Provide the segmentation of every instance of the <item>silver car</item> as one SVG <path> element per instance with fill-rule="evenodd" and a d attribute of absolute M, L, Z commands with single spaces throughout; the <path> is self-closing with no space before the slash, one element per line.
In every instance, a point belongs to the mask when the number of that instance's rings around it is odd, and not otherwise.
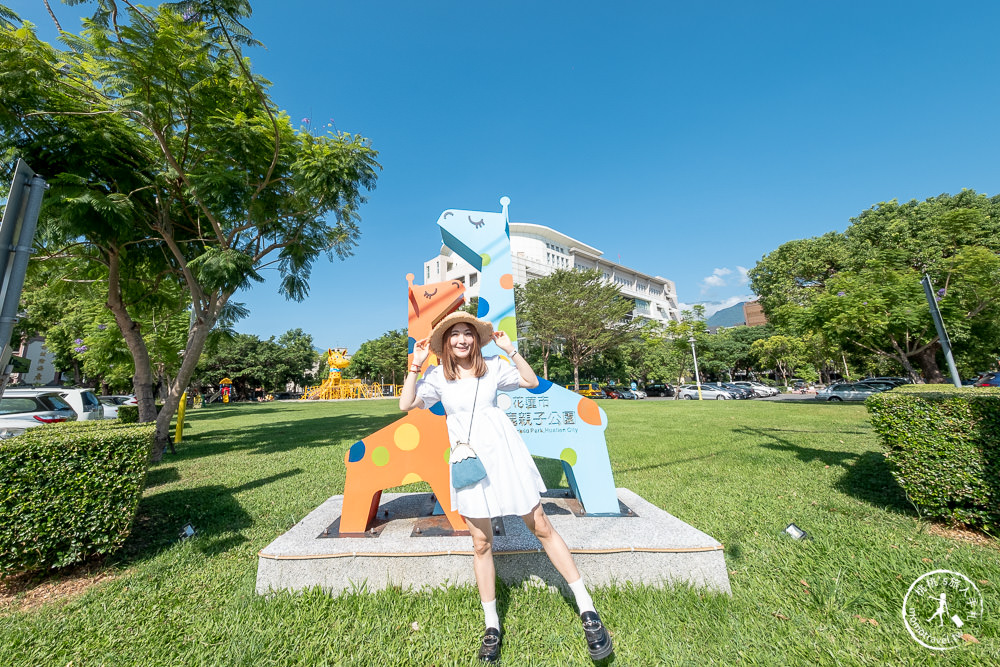
<path fill-rule="evenodd" d="M 732 384 L 750 389 L 757 397 L 766 397 L 778 395 L 779 391 L 775 388 L 757 382 L 745 381 L 737 381 Z"/>
<path fill-rule="evenodd" d="M 22 434 L 26 429 L 45 424 L 76 420 L 77 415 L 70 405 L 54 390 L 31 395 L 15 396 L 5 393 L 0 402 L 0 439 Z"/>
<path fill-rule="evenodd" d="M 887 386 L 877 386 L 859 382 L 857 383 L 845 383 L 835 384 L 818 391 L 815 397 L 818 400 L 838 402 L 841 401 L 864 401 L 867 397 L 891 388 Z"/>
<path fill-rule="evenodd" d="M 71 406 L 78 416 L 77 420 L 100 420 L 104 418 L 104 408 L 92 391 L 88 389 L 57 387 L 45 387 L 41 388 L 9 388 L 4 392 L 4 397 L 27 396 L 33 396 L 41 394 L 54 392 L 60 395 Z"/>
<path fill-rule="evenodd" d="M 731 400 L 733 397 L 729 392 L 723 389 L 719 389 L 702 384 L 701 387 L 701 395 L 702 399 L 713 400 Z M 694 400 L 699 398 L 697 385 L 685 385 L 680 387 L 677 393 L 677 399 Z"/>

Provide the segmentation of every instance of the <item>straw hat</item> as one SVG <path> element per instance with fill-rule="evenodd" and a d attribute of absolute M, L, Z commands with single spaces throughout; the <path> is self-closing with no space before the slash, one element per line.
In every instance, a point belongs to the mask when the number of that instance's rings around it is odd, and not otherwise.
<path fill-rule="evenodd" d="M 457 311 L 445 317 L 435 325 L 429 336 L 429 348 L 435 354 L 440 356 L 443 350 L 445 334 L 450 327 L 459 323 L 467 323 L 477 332 L 480 348 L 484 347 L 492 340 L 493 328 L 492 323 L 477 318 L 465 311 Z"/>

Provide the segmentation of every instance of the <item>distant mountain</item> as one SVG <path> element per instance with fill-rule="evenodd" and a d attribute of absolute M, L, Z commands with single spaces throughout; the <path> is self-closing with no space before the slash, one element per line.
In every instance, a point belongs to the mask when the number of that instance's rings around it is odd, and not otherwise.
<path fill-rule="evenodd" d="M 707 319 L 706 324 L 709 328 L 720 327 L 728 327 L 744 325 L 745 321 L 743 307 L 745 302 L 741 302 L 734 305 L 716 312 Z"/>

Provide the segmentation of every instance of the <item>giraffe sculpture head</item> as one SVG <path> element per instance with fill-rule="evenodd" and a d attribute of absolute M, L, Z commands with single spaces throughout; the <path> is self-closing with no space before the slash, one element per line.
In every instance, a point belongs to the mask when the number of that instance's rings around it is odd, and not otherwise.
<path fill-rule="evenodd" d="M 512 265 L 510 251 L 508 212 L 509 198 L 503 197 L 500 201 L 503 209 L 499 213 L 450 209 L 443 212 L 437 221 L 445 245 L 478 270 L 481 276 L 477 317 L 491 321 L 495 329 L 505 331 L 513 342 L 517 340 L 516 319 L 514 310 Z"/>
<path fill-rule="evenodd" d="M 347 348 L 330 348 L 328 351 L 328 356 L 327 361 L 331 374 L 335 373 L 339 374 L 343 369 L 348 367 L 350 362 L 346 357 Z"/>
<path fill-rule="evenodd" d="M 406 277 L 408 284 L 408 354 L 412 357 L 415 342 L 428 336 L 435 325 L 446 316 L 459 308 L 464 302 L 465 285 L 457 280 L 422 285 L 413 285 L 414 276 L 411 272 Z"/>

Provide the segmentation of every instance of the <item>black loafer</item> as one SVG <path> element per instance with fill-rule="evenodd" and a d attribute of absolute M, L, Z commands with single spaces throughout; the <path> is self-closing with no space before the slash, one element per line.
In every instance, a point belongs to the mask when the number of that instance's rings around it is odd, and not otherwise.
<path fill-rule="evenodd" d="M 500 630 L 491 627 L 486 629 L 482 641 L 478 654 L 478 659 L 482 662 L 492 663 L 498 661 L 500 656 Z"/>
<path fill-rule="evenodd" d="M 613 651 L 613 644 L 611 638 L 606 629 L 603 625 L 597 613 L 588 611 L 581 614 L 585 636 L 590 656 L 593 661 L 601 660 L 609 656 Z"/>

